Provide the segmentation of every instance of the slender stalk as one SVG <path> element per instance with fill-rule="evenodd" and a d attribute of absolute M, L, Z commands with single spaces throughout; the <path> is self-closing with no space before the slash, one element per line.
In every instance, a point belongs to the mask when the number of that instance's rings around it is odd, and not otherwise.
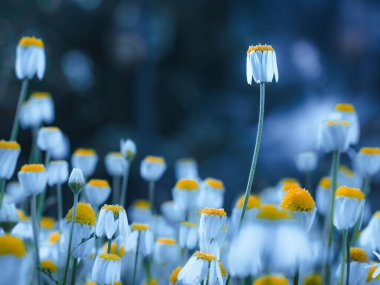
<path fill-rule="evenodd" d="M 350 273 L 350 241 L 349 232 L 347 235 L 346 252 L 347 250 L 346 255 L 347 260 L 346 265 L 347 266 L 346 273 L 346 285 L 349 285 Z M 347 231 L 348 233 L 348 230 Z"/>
<path fill-rule="evenodd" d="M 140 232 L 138 231 L 137 243 L 135 251 L 134 263 L 133 276 L 133 283 L 131 284 L 136 285 L 136 278 L 137 268 L 138 258 L 138 254 L 140 239 Z"/>
<path fill-rule="evenodd" d="M 365 206 L 365 204 L 362 209 L 358 219 L 355 224 L 354 228 L 352 232 L 352 236 L 351 241 L 352 245 L 355 245 L 357 241 L 358 237 L 358 232 L 360 231 L 361 227 L 362 217 L 364 212 Z M 368 196 L 370 191 L 370 187 L 371 181 L 370 177 L 367 177 L 363 179 L 363 180 L 361 188 L 363 193 L 365 194 L 366 200 L 368 199 L 367 195 Z"/>
<path fill-rule="evenodd" d="M 76 258 L 74 258 L 73 265 L 71 280 L 71 285 L 75 285 L 76 283 L 76 274 L 78 262 L 78 259 Z"/>
<path fill-rule="evenodd" d="M 261 140 L 263 126 L 264 118 L 265 96 L 265 83 L 260 83 L 260 102 L 259 115 L 258 128 L 256 138 L 255 147 L 252 160 L 249 176 L 247 185 L 245 193 L 244 201 L 242 211 L 239 220 L 239 228 L 241 227 L 242 221 L 244 217 L 248 201 L 248 199 L 252 191 L 252 186 L 256 168 L 259 152 Z"/>
<path fill-rule="evenodd" d="M 44 203 L 47 190 L 48 186 L 46 186 L 42 193 L 38 195 L 38 212 L 37 212 L 39 220 L 41 219 L 43 213 L 44 207 Z M 49 152 L 46 152 L 45 157 L 45 166 L 46 168 L 50 161 L 50 156 Z"/>
<path fill-rule="evenodd" d="M 108 240 L 107 253 L 110 254 L 111 253 L 112 241 L 112 239 L 110 239 Z"/>
<path fill-rule="evenodd" d="M 72 218 L 70 232 L 69 241 L 68 245 L 66 261 L 64 274 L 63 285 L 66 285 L 67 278 L 69 266 L 69 263 L 71 255 L 71 247 L 73 235 L 74 224 L 76 220 L 76 215 L 78 199 L 78 194 L 74 193 L 74 201 Z"/>
<path fill-rule="evenodd" d="M 37 205 L 36 195 L 33 195 L 31 201 L 31 210 L 32 226 L 34 242 L 35 252 L 35 258 L 36 268 L 40 267 L 40 261 L 39 248 L 38 233 L 37 214 L 36 209 Z M 37 275 L 38 283 L 39 285 L 42 284 L 41 281 L 40 271 L 38 269 L 37 271 Z"/>
<path fill-rule="evenodd" d="M 10 137 L 10 141 L 16 141 L 17 139 L 19 128 L 19 115 L 21 106 L 25 100 L 27 93 L 28 85 L 29 81 L 28 79 L 24 79 L 22 82 L 22 84 L 20 92 L 18 101 L 15 115 L 14 119 L 11 133 Z"/>
<path fill-rule="evenodd" d="M 125 173 L 123 177 L 122 183 L 121 196 L 120 201 L 120 205 L 125 206 L 127 191 L 128 186 L 129 172 L 129 165 L 128 165 Z"/>
<path fill-rule="evenodd" d="M 39 127 L 36 127 L 32 129 L 32 144 L 29 156 L 29 163 L 39 163 L 40 151 L 37 146 L 37 139 Z"/>
<path fill-rule="evenodd" d="M 155 182 L 153 181 L 149 181 L 149 191 L 148 195 L 151 212 L 154 213 L 154 194 Z"/>
<path fill-rule="evenodd" d="M 312 173 L 311 171 L 307 171 L 305 174 L 305 186 L 307 190 L 308 188 L 309 192 L 312 191 L 313 188 L 312 185 L 313 187 L 312 182 Z"/>
<path fill-rule="evenodd" d="M 61 184 L 57 184 L 56 186 L 57 202 L 58 205 L 57 210 L 57 218 L 59 223 L 60 231 L 62 231 L 61 227 L 62 221 L 63 212 L 62 199 L 62 186 Z"/>
<path fill-rule="evenodd" d="M 342 255 L 341 268 L 340 276 L 340 280 L 339 285 L 343 285 L 344 283 L 344 276 L 346 257 L 346 247 L 348 240 L 348 230 L 344 230 L 343 234 L 342 245 L 342 252 L 341 250 Z"/>
<path fill-rule="evenodd" d="M 116 176 L 113 176 L 113 183 L 112 196 L 112 200 L 114 205 L 118 203 L 119 199 L 120 191 L 120 177 Z"/>
<path fill-rule="evenodd" d="M 297 269 L 294 276 L 293 281 L 293 285 L 298 285 L 299 283 L 299 269 Z"/>
<path fill-rule="evenodd" d="M 330 261 L 332 245 L 333 237 L 333 224 L 334 202 L 335 194 L 337 187 L 337 177 L 339 165 L 340 158 L 340 154 L 338 150 L 333 152 L 332 163 L 332 178 L 331 199 L 329 217 L 330 221 L 329 222 L 329 233 L 328 242 L 327 255 L 325 267 L 325 283 L 323 284 L 329 285 L 330 283 L 330 276 L 331 268 Z"/>
<path fill-rule="evenodd" d="M 2 205 L 5 194 L 5 185 L 6 181 L 3 177 L 3 179 L 0 179 L 0 210 L 2 207 Z"/>

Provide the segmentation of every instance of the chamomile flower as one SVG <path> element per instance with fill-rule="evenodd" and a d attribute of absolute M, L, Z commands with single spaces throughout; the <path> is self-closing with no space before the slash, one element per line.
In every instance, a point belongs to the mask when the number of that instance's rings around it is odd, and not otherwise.
<path fill-rule="evenodd" d="M 15 181 L 10 181 L 12 182 L 7 183 L 6 188 L 6 194 L 4 200 L 7 203 L 13 203 L 18 204 L 25 200 L 28 196 L 23 190 L 21 187 L 19 182 Z"/>
<path fill-rule="evenodd" d="M 99 284 L 103 285 L 110 284 L 114 284 L 114 282 L 120 280 L 121 266 L 121 258 L 114 254 L 109 254 L 101 253 L 96 258 L 92 272 L 92 279 Z"/>
<path fill-rule="evenodd" d="M 174 201 L 170 200 L 171 201 L 167 201 L 161 204 L 161 212 L 165 218 L 167 220 L 172 223 L 180 222 L 181 221 L 185 219 L 185 214 L 184 212 Z"/>
<path fill-rule="evenodd" d="M 159 215 L 153 215 L 150 224 L 152 231 L 155 237 L 175 237 L 177 234 L 177 232 L 172 225 L 170 225 L 166 219 L 163 216 Z"/>
<path fill-rule="evenodd" d="M 338 182 L 338 186 L 346 186 L 354 188 L 360 188 L 362 184 L 362 178 L 358 176 L 355 172 L 350 169 L 345 165 L 340 165 L 338 171 L 338 175 L 337 180 Z"/>
<path fill-rule="evenodd" d="M 246 210 L 243 222 L 250 222 L 254 221 L 259 210 L 260 204 L 260 197 L 254 195 L 250 195 L 248 198 Z M 237 228 L 244 203 L 245 196 L 244 195 L 240 197 L 240 198 L 236 203 L 232 213 L 232 221 L 234 226 Z"/>
<path fill-rule="evenodd" d="M 256 45 L 254 46 L 249 46 L 247 52 L 246 67 L 246 71 L 247 81 L 250 86 L 252 83 L 252 78 L 257 83 L 268 82 L 272 82 L 274 77 L 276 82 L 278 81 L 278 72 L 276 54 L 272 46 L 268 45 Z"/>
<path fill-rule="evenodd" d="M 288 190 L 282 200 L 281 204 L 281 208 L 287 211 L 291 212 L 294 217 L 300 225 L 303 228 L 307 231 L 309 231 L 314 221 L 316 213 L 316 208 L 315 203 L 312 197 L 308 191 L 304 189 L 295 189 Z"/>
<path fill-rule="evenodd" d="M 107 172 L 110 176 L 115 177 L 120 177 L 124 175 L 128 166 L 128 163 L 125 157 L 119 152 L 111 152 L 106 155 L 105 160 L 105 164 Z"/>
<path fill-rule="evenodd" d="M 198 225 L 194 223 L 188 222 L 181 222 L 179 226 L 179 243 L 182 249 L 183 248 L 192 250 L 193 249 L 197 246 L 198 238 Z"/>
<path fill-rule="evenodd" d="M 350 130 L 350 123 L 346 121 L 340 121 L 328 120 L 330 121 L 325 121 L 321 123 L 318 130 L 317 143 L 317 147 L 325 152 L 331 152 L 333 151 L 346 152 L 350 144 L 349 134 Z"/>
<path fill-rule="evenodd" d="M 130 230 L 128 223 L 128 219 L 125 211 L 123 207 L 118 205 L 104 205 L 100 211 L 99 218 L 96 227 L 96 236 L 101 237 L 106 236 L 108 240 L 118 238 L 124 240 L 129 236 Z"/>
<path fill-rule="evenodd" d="M 16 51 L 16 61 L 15 66 L 17 78 L 21 80 L 26 79 L 32 79 L 36 75 L 41 80 L 44 75 L 46 62 L 44 44 L 42 40 L 38 38 L 34 37 L 22 37 L 19 42 Z"/>
<path fill-rule="evenodd" d="M 49 186 L 57 185 L 61 185 L 67 182 L 68 180 L 69 172 L 68 168 L 68 164 L 66 161 L 62 160 L 56 160 L 58 161 L 53 161 L 49 163 L 47 167 L 48 175 L 48 182 Z"/>
<path fill-rule="evenodd" d="M 46 92 L 33 92 L 30 97 L 28 101 L 32 107 L 36 109 L 34 110 L 38 113 L 35 118 L 36 122 L 36 126 L 40 126 L 43 123 L 47 124 L 51 124 L 54 120 L 55 117 L 54 102 L 50 93 Z"/>
<path fill-rule="evenodd" d="M 368 271 L 366 280 L 366 284 L 371 285 L 379 285 L 380 283 L 380 275 L 378 275 L 375 277 L 373 277 L 373 275 L 378 266 L 374 265 L 373 266 L 372 265 Z"/>
<path fill-rule="evenodd" d="M 360 128 L 358 116 L 355 109 L 353 105 L 346 103 L 338 103 L 340 104 L 336 104 L 335 109 L 331 115 L 331 119 L 336 120 L 342 120 L 347 121 L 349 122 L 351 126 L 349 134 L 349 139 L 351 144 L 357 144 L 359 140 L 360 136 Z"/>
<path fill-rule="evenodd" d="M 304 278 L 303 285 L 322 285 L 322 278 L 321 274 L 310 274 Z"/>
<path fill-rule="evenodd" d="M 78 168 L 82 170 L 83 174 L 86 178 L 90 177 L 94 172 L 98 161 L 98 156 L 95 151 L 96 150 L 90 149 L 78 148 L 80 149 L 75 150 L 75 151 L 71 158 L 71 162 L 74 168 Z"/>
<path fill-rule="evenodd" d="M 35 129 L 39 128 L 42 123 L 42 116 L 40 113 L 39 107 L 39 103 L 35 100 L 27 100 L 21 105 L 19 115 L 19 120 L 21 128 L 26 129 Z"/>
<path fill-rule="evenodd" d="M 308 172 L 312 171 L 316 168 L 318 161 L 318 157 L 316 153 L 311 151 L 306 151 L 308 152 L 303 152 L 298 154 L 296 158 L 296 166 L 299 172 Z"/>
<path fill-rule="evenodd" d="M 39 129 L 37 137 L 37 144 L 38 148 L 49 153 L 51 153 L 55 147 L 59 144 L 60 144 L 63 139 L 63 135 L 60 129 L 56 127 L 43 127 Z"/>
<path fill-rule="evenodd" d="M 18 178 L 21 186 L 24 191 L 29 195 L 35 195 L 41 193 L 45 188 L 47 183 L 48 177 L 47 172 L 45 168 L 42 164 L 25 164 L 18 173 Z"/>
<path fill-rule="evenodd" d="M 350 248 L 350 269 L 349 284 L 352 285 L 358 285 L 362 284 L 364 285 L 366 280 L 368 269 L 369 259 L 366 252 L 363 249 L 359 248 Z M 343 285 L 344 284 L 346 284 L 347 272 L 346 264 L 344 267 L 345 272 L 344 277 L 345 277 Z M 336 273 L 336 276 L 340 276 L 340 265 Z"/>
<path fill-rule="evenodd" d="M 125 158 L 129 161 L 131 161 L 135 156 L 137 152 L 136 146 L 134 142 L 132 140 L 128 139 L 121 139 L 120 144 L 120 151 Z"/>
<path fill-rule="evenodd" d="M 0 140 L 0 179 L 7 179 L 7 180 L 11 178 L 14 172 L 21 149 L 20 145 L 17 142 L 11 141 Z"/>
<path fill-rule="evenodd" d="M 150 229 L 149 225 L 145 224 L 143 224 L 133 223 L 131 227 L 132 231 L 126 242 L 125 248 L 127 252 L 132 251 L 137 251 L 144 256 L 147 256 L 151 254 L 153 250 L 153 234 L 151 230 Z"/>
<path fill-rule="evenodd" d="M 184 211 L 188 211 L 195 208 L 199 191 L 199 185 L 197 181 L 192 179 L 180 179 L 176 184 L 172 191 L 173 199 L 176 204 Z"/>
<path fill-rule="evenodd" d="M 360 149 L 359 153 L 356 155 L 355 160 L 356 165 L 359 172 L 363 177 L 370 177 L 377 173 L 379 171 L 380 167 L 380 148 L 365 147 Z"/>
<path fill-rule="evenodd" d="M 359 245 L 369 251 L 373 251 L 378 250 L 380 249 L 380 241 L 378 237 L 380 233 L 380 211 L 378 211 L 374 213 L 367 226 L 362 230 L 358 241 Z"/>
<path fill-rule="evenodd" d="M 323 177 L 320 181 L 316 191 L 316 203 L 318 208 L 318 212 L 324 216 L 329 212 L 331 201 L 331 181 L 330 177 Z"/>
<path fill-rule="evenodd" d="M 280 275 L 265 275 L 256 279 L 253 283 L 253 285 L 288 285 L 289 283 L 285 276 Z"/>
<path fill-rule="evenodd" d="M 198 168 L 197 163 L 194 159 L 190 158 L 182 158 L 177 161 L 175 165 L 175 169 L 176 179 L 179 180 L 183 178 L 193 179 L 195 180 L 199 180 Z"/>
<path fill-rule="evenodd" d="M 219 208 L 223 206 L 225 188 L 223 182 L 220 180 L 212 178 L 206 178 L 201 185 L 201 188 L 199 192 L 197 204 L 198 208 L 201 209 L 208 207 L 215 208 Z"/>
<path fill-rule="evenodd" d="M 154 254 L 153 252 L 154 261 L 158 264 L 160 264 L 165 266 L 169 268 L 173 268 L 175 265 L 179 263 L 180 259 L 180 248 L 178 245 L 176 240 L 172 238 L 161 238 L 157 239 L 154 245 Z"/>
<path fill-rule="evenodd" d="M 362 212 L 364 206 L 365 196 L 361 190 L 356 188 L 353 188 L 345 186 L 342 186 L 337 189 L 335 196 L 335 204 L 333 216 L 333 222 L 335 227 L 339 230 L 346 230 L 352 228 L 359 219 Z"/>
<path fill-rule="evenodd" d="M 95 231 L 95 223 L 96 219 L 94 211 L 90 204 L 86 203 L 78 203 L 77 206 L 72 238 L 72 255 L 76 258 L 81 258 L 89 256 L 94 246 L 94 238 L 88 239 L 93 235 Z M 63 223 L 62 227 L 63 237 L 64 243 L 63 248 L 67 249 L 70 235 L 70 231 L 73 220 L 73 207 L 68 212 Z M 83 240 L 87 240 L 84 243 Z"/>
<path fill-rule="evenodd" d="M 57 279 L 58 271 L 59 270 L 58 266 L 54 261 L 49 259 L 45 259 L 40 262 L 40 269 L 47 274 L 43 274 L 41 275 L 45 283 L 51 285 L 55 284 L 51 278 L 56 279 Z"/>
<path fill-rule="evenodd" d="M 88 201 L 94 208 L 98 208 L 101 205 L 105 203 L 109 196 L 111 192 L 111 189 L 109 184 L 107 180 L 97 179 L 92 179 L 86 184 L 85 189 L 85 194 Z"/>
<path fill-rule="evenodd" d="M 173 285 L 178 284 L 178 275 L 182 269 L 182 267 L 178 267 L 174 269 L 170 275 L 169 282 L 169 283 Z"/>
<path fill-rule="evenodd" d="M 151 206 L 150 205 L 149 201 L 140 199 L 135 201 L 134 202 L 129 210 L 129 216 L 131 217 L 132 221 L 139 223 L 149 223 L 152 218 Z"/>
<path fill-rule="evenodd" d="M 167 168 L 165 160 L 163 157 L 153 156 L 147 156 L 141 161 L 140 168 L 140 174 L 143 179 L 147 181 L 156 181 L 160 179 Z"/>
<path fill-rule="evenodd" d="M 208 284 L 214 284 L 218 283 L 221 285 L 223 285 L 223 279 L 220 267 L 218 262 L 216 258 L 213 254 L 199 251 L 196 251 L 189 260 L 179 272 L 177 280 L 182 284 L 186 285 L 199 284 L 203 282 L 208 277 Z"/>
<path fill-rule="evenodd" d="M 12 203 L 3 203 L 0 209 L 0 228 L 3 228 L 4 231 L 9 233 L 19 221 L 19 217 L 15 205 Z"/>

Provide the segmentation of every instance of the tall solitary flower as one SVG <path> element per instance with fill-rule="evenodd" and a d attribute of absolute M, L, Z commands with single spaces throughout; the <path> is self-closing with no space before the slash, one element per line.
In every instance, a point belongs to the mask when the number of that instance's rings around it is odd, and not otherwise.
<path fill-rule="evenodd" d="M 90 149 L 88 149 L 80 148 L 76 150 L 72 156 L 71 161 L 74 168 L 79 168 L 82 170 L 83 174 L 86 178 L 90 177 L 94 172 L 98 161 L 98 156 L 95 151 L 96 150 Z"/>
<path fill-rule="evenodd" d="M 140 173 L 143 179 L 147 181 L 155 181 L 159 180 L 165 171 L 167 166 L 166 165 L 165 159 L 163 157 L 153 156 L 146 156 L 140 165 Z"/>
<path fill-rule="evenodd" d="M 256 83 L 268 82 L 272 82 L 274 76 L 276 83 L 278 80 L 278 71 L 276 55 L 275 51 L 271 45 L 257 45 L 255 46 L 249 46 L 247 53 L 246 66 L 246 70 L 247 80 L 248 84 L 252 85 L 252 77 Z"/>
<path fill-rule="evenodd" d="M 38 38 L 34 37 L 23 37 L 19 42 L 16 51 L 16 62 L 15 66 L 18 79 L 22 80 L 26 78 L 31 79 L 36 75 L 41 80 L 44 75 L 46 62 L 45 55 L 44 44 L 42 40 Z"/>
<path fill-rule="evenodd" d="M 0 140 L 0 179 L 10 179 L 12 176 L 14 172 L 21 149 L 20 145 L 16 142 L 12 141 L 8 141 Z"/>

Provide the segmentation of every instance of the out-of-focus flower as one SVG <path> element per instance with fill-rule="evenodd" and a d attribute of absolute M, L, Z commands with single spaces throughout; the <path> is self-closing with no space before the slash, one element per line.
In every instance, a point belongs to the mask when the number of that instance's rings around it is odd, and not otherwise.
<path fill-rule="evenodd" d="M 47 183 L 48 177 L 47 172 L 45 168 L 42 164 L 25 164 L 18 173 L 18 178 L 23 191 L 29 195 L 35 195 L 41 193 L 45 188 Z"/>
<path fill-rule="evenodd" d="M 132 221 L 139 223 L 149 223 L 152 217 L 152 213 L 150 209 L 150 205 L 149 201 L 143 200 L 136 200 L 132 205 L 129 211 L 129 216 L 131 217 Z"/>
<path fill-rule="evenodd" d="M 153 250 L 153 234 L 150 229 L 149 225 L 145 224 L 143 224 L 133 223 L 131 227 L 132 231 L 132 232 L 126 242 L 126 243 L 125 247 L 126 251 L 137 251 L 144 256 L 147 256 L 151 254 Z"/>
<path fill-rule="evenodd" d="M 67 136 L 65 135 L 63 135 L 63 139 L 61 141 L 51 152 L 51 158 L 55 160 L 65 160 L 69 157 L 70 151 L 70 142 Z"/>
<path fill-rule="evenodd" d="M 11 178 L 14 172 L 21 149 L 20 145 L 17 142 L 11 141 L 0 140 L 0 179 L 7 179 L 7 180 Z"/>
<path fill-rule="evenodd" d="M 32 93 L 29 100 L 28 101 L 30 105 L 33 109 L 34 107 L 34 112 L 31 113 L 36 116 L 32 121 L 39 124 L 35 125 L 40 127 L 41 123 L 50 124 L 54 121 L 55 115 L 54 102 L 50 93 L 46 92 L 35 92 L 33 93 Z"/>
<path fill-rule="evenodd" d="M 104 205 L 100 211 L 99 218 L 96 227 L 96 236 L 101 237 L 106 236 L 108 240 L 113 239 L 119 238 L 124 241 L 128 236 L 130 232 L 130 229 L 128 223 L 128 219 L 125 211 L 123 207 L 118 205 Z"/>
<path fill-rule="evenodd" d="M 93 238 L 89 239 L 91 235 L 95 232 L 95 223 L 96 219 L 94 211 L 90 204 L 86 203 L 78 203 L 76 210 L 76 215 L 75 219 L 71 245 L 72 249 L 72 255 L 76 258 L 81 258 L 88 257 L 95 245 L 95 239 Z M 64 243 L 63 248 L 68 248 L 68 244 L 70 236 L 70 231 L 73 220 L 73 207 L 68 212 L 64 221 L 62 229 L 64 238 L 63 239 Z"/>
<path fill-rule="evenodd" d="M 184 211 L 188 211 L 195 208 L 197 200 L 197 197 L 199 193 L 199 186 L 196 180 L 188 179 L 180 179 L 176 184 L 172 191 L 173 199 L 176 204 Z"/>
<path fill-rule="evenodd" d="M 167 168 L 165 160 L 163 157 L 151 156 L 147 156 L 141 161 L 140 168 L 140 174 L 143 179 L 147 181 L 156 181 L 160 179 Z"/>
<path fill-rule="evenodd" d="M 150 224 L 152 231 L 153 232 L 155 237 L 163 237 L 172 238 L 176 237 L 177 233 L 177 232 L 174 227 L 170 225 L 164 217 L 160 215 L 153 215 Z"/>
<path fill-rule="evenodd" d="M 73 192 L 77 194 L 81 192 L 83 189 L 85 185 L 85 178 L 84 178 L 82 170 L 79 168 L 73 168 L 73 169 L 69 177 L 68 184 L 70 188 Z"/>
<path fill-rule="evenodd" d="M 118 255 L 121 259 L 125 254 L 125 249 L 124 245 L 121 244 L 117 242 L 115 242 L 111 244 L 110 253 Z M 108 249 L 108 242 L 106 242 L 103 247 L 103 252 L 106 253 L 107 253 Z"/>
<path fill-rule="evenodd" d="M 213 208 L 219 208 L 223 206 L 225 188 L 223 182 L 220 180 L 212 178 L 208 178 L 204 180 L 204 181 L 201 185 L 201 189 L 199 192 L 197 203 L 198 208 L 201 209 L 208 207 Z"/>
<path fill-rule="evenodd" d="M 358 116 L 355 109 L 353 105 L 346 103 L 338 103 L 340 104 L 336 104 L 334 112 L 330 115 L 331 119 L 336 120 L 341 120 L 349 122 L 351 127 L 349 133 L 349 138 L 350 144 L 354 144 L 354 145 L 358 143 L 360 136 L 360 128 Z"/>
<path fill-rule="evenodd" d="M 179 180 L 183 178 L 193 179 L 198 180 L 199 178 L 197 162 L 194 159 L 190 158 L 182 158 L 177 161 L 175 165 L 175 169 L 176 179 Z"/>
<path fill-rule="evenodd" d="M 0 228 L 3 228 L 4 231 L 9 233 L 13 228 L 19 221 L 19 218 L 16 207 L 13 203 L 9 204 L 7 203 L 3 203 L 0 209 Z"/>
<path fill-rule="evenodd" d="M 67 182 L 68 180 L 69 173 L 68 172 L 68 164 L 66 161 L 60 160 L 56 160 L 58 161 L 53 161 L 49 163 L 47 167 L 48 175 L 48 183 L 50 186 L 57 185 L 61 185 Z"/>
<path fill-rule="evenodd" d="M 209 253 L 197 251 L 192 256 L 179 273 L 177 280 L 182 284 L 187 285 L 191 285 L 197 283 L 202 283 L 208 276 L 208 284 L 218 284 L 223 285 L 223 279 L 218 261 L 217 261 L 215 256 Z"/>
<path fill-rule="evenodd" d="M 254 195 L 250 195 L 248 198 L 246 210 L 243 222 L 251 222 L 255 219 L 258 212 L 259 212 L 260 202 L 260 197 Z M 242 210 L 245 196 L 243 194 L 237 202 L 232 212 L 232 221 L 234 226 L 237 227 L 239 222 L 239 220 Z"/>
<path fill-rule="evenodd" d="M 189 249 L 191 250 L 195 248 L 197 244 L 198 240 L 198 227 L 196 224 L 188 222 L 181 222 L 179 226 L 179 243 L 181 247 L 182 248 Z"/>
<path fill-rule="evenodd" d="M 252 77 L 256 83 L 268 82 L 272 82 L 274 76 L 276 83 L 278 80 L 278 70 L 277 63 L 276 54 L 272 46 L 268 45 L 257 45 L 253 46 L 249 46 L 247 51 L 246 68 L 246 72 L 247 80 L 248 84 L 252 85 Z"/>
<path fill-rule="evenodd" d="M 41 115 L 40 115 L 38 107 L 39 107 L 37 102 L 35 101 L 30 102 L 29 100 L 24 102 L 23 103 L 20 108 L 19 116 L 19 120 L 21 128 L 25 129 L 29 129 L 29 128 L 33 129 L 37 129 L 41 124 Z"/>
<path fill-rule="evenodd" d="M 327 214 L 330 208 L 331 200 L 331 181 L 330 177 L 323 177 L 320 181 L 316 191 L 316 203 L 318 208 L 318 212 L 324 216 Z"/>
<path fill-rule="evenodd" d="M 362 231 L 360 234 L 358 242 L 360 246 L 364 248 L 370 252 L 380 250 L 380 240 L 378 237 L 380 234 L 380 211 L 376 211 L 373 215 L 368 224 Z"/>
<path fill-rule="evenodd" d="M 349 135 L 350 127 L 350 123 L 346 121 L 335 121 L 329 120 L 331 121 L 325 121 L 321 123 L 318 130 L 317 139 L 317 147 L 322 150 L 326 152 L 330 152 L 334 151 L 345 152 L 348 148 L 350 144 Z"/>
<path fill-rule="evenodd" d="M 21 239 L 30 241 L 33 239 L 32 226 L 30 217 L 26 216 L 24 212 L 21 210 L 17 210 L 18 218 L 19 216 L 19 221 L 12 231 L 12 235 L 14 235 L 21 238 Z"/>
<path fill-rule="evenodd" d="M 375 275 L 374 274 L 378 266 L 374 265 L 373 266 L 372 265 L 368 271 L 366 281 L 368 285 L 379 285 L 380 283 L 380 275 L 378 275 L 378 273 Z M 377 277 L 372 277 L 375 276 L 376 276 Z"/>
<path fill-rule="evenodd" d="M 125 157 L 119 152 L 111 152 L 106 155 L 105 160 L 105 164 L 107 172 L 110 176 L 115 177 L 119 177 L 124 175 L 128 166 L 128 163 Z"/>
<path fill-rule="evenodd" d="M 286 192 L 281 203 L 281 208 L 287 211 L 291 212 L 291 213 L 300 225 L 303 228 L 307 231 L 309 231 L 314 221 L 317 209 L 316 209 L 314 200 L 308 191 L 304 189 L 298 188 L 300 189 L 292 189 Z"/>
<path fill-rule="evenodd" d="M 114 282 L 120 280 L 121 266 L 121 258 L 114 254 L 108 254 L 102 253 L 97 256 L 94 264 L 92 272 L 92 279 L 96 282 L 100 284 L 114 284 Z"/>
<path fill-rule="evenodd" d="M 21 187 L 19 182 L 13 181 L 6 184 L 6 194 L 4 200 L 7 203 L 13 203 L 18 204 L 25 200 L 28 196 L 29 195 L 25 193 Z"/>
<path fill-rule="evenodd" d="M 178 275 L 179 273 L 182 269 L 182 267 L 178 267 L 174 269 L 171 274 L 169 280 L 170 284 L 174 285 L 175 284 L 179 284 L 177 283 L 178 279 Z"/>
<path fill-rule="evenodd" d="M 41 217 L 40 221 L 40 225 L 41 229 L 51 231 L 54 227 L 56 223 L 55 219 L 52 217 L 48 217 L 44 216 L 46 217 Z"/>
<path fill-rule="evenodd" d="M 165 218 L 166 219 L 170 222 L 174 223 L 179 222 L 185 219 L 185 213 L 174 201 L 170 200 L 171 201 L 167 201 L 161 204 L 161 212 Z"/>
<path fill-rule="evenodd" d="M 60 144 L 63 139 L 63 135 L 59 128 L 55 127 L 43 127 L 39 129 L 37 137 L 37 145 L 40 149 L 49 153 L 51 153 L 54 148 L 59 144 Z"/>
<path fill-rule="evenodd" d="M 22 37 L 18 44 L 16 51 L 16 61 L 15 66 L 17 78 L 21 80 L 26 79 L 32 79 L 36 75 L 41 80 L 44 76 L 46 61 L 45 55 L 44 44 L 42 40 L 38 38 L 34 37 Z"/>
<path fill-rule="evenodd" d="M 289 284 L 287 279 L 286 278 L 286 277 L 279 275 L 265 275 L 256 279 L 253 283 L 253 285 L 287 285 Z"/>
<path fill-rule="evenodd" d="M 316 153 L 311 151 L 307 151 L 309 152 L 305 152 L 299 153 L 297 157 L 296 158 L 296 166 L 299 172 L 308 172 L 312 171 L 316 168 L 318 161 L 318 157 Z"/>
<path fill-rule="evenodd" d="M 338 182 L 338 186 L 346 186 L 354 188 L 358 188 L 362 186 L 362 178 L 360 177 L 354 172 L 346 166 L 344 165 L 340 165 L 338 171 L 338 176 L 337 178 Z"/>
<path fill-rule="evenodd" d="M 132 140 L 128 139 L 121 139 L 120 144 L 120 151 L 125 158 L 129 161 L 131 161 L 135 156 L 137 152 L 136 146 L 134 142 Z"/>
<path fill-rule="evenodd" d="M 366 280 L 368 269 L 369 259 L 366 252 L 363 249 L 359 248 L 350 248 L 350 260 L 349 285 L 362 285 L 366 284 Z M 347 269 L 345 264 L 344 266 L 344 280 L 343 284 L 346 284 L 347 274 L 348 274 Z M 340 276 L 340 269 L 341 265 L 337 271 L 337 276 Z"/>
<path fill-rule="evenodd" d="M 86 197 L 90 203 L 94 208 L 98 208 L 101 205 L 105 203 L 109 196 L 111 192 L 111 189 L 109 184 L 107 180 L 97 179 L 92 179 L 86 184 L 85 189 L 85 193 Z"/>
<path fill-rule="evenodd" d="M 82 170 L 83 174 L 86 178 L 90 177 L 94 172 L 98 161 L 98 156 L 95 151 L 96 150 L 90 149 L 88 149 L 80 148 L 76 150 L 72 156 L 71 161 L 74 168 L 79 168 Z"/>
<path fill-rule="evenodd" d="M 310 274 L 304 278 L 303 285 L 322 285 L 322 278 L 321 274 Z"/>
<path fill-rule="evenodd" d="M 58 271 L 59 270 L 58 266 L 53 260 L 49 259 L 43 259 L 45 260 L 41 260 L 40 265 L 41 270 L 47 272 L 47 274 L 42 274 L 42 278 L 46 284 L 52 284 L 52 279 L 50 278 L 57 279 Z"/>
<path fill-rule="evenodd" d="M 361 190 L 356 188 L 353 188 L 345 186 L 342 186 L 337 189 L 335 196 L 335 204 L 333 216 L 333 222 L 335 227 L 339 230 L 346 230 L 352 228 L 359 219 L 362 212 L 364 206 L 365 196 Z"/>
<path fill-rule="evenodd" d="M 377 148 L 365 147 L 360 149 L 359 153 L 355 156 L 355 161 L 359 174 L 364 177 L 370 177 L 377 173 L 379 171 L 380 167 L 380 148 Z"/>
<path fill-rule="evenodd" d="M 160 238 L 156 240 L 154 247 L 154 251 L 153 258 L 154 256 L 154 261 L 159 264 L 163 264 L 169 268 L 172 268 L 179 263 L 180 259 L 180 249 L 175 239 L 171 238 Z"/>

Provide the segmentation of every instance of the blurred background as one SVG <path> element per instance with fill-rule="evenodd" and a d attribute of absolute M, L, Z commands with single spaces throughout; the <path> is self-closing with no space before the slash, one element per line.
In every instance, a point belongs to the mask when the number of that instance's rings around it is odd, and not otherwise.
<path fill-rule="evenodd" d="M 176 160 L 183 157 L 193 157 L 198 161 L 201 178 L 214 177 L 224 180 L 227 191 L 227 208 L 231 205 L 234 198 L 245 189 L 254 146 L 258 118 L 259 86 L 246 84 L 245 64 L 247 45 L 262 43 L 271 44 L 276 50 L 279 69 L 279 82 L 267 85 L 266 115 L 262 145 L 254 188 L 255 192 L 272 185 L 285 176 L 301 177 L 295 167 L 294 158 L 300 151 L 315 150 L 316 127 L 339 102 L 352 103 L 356 107 L 362 126 L 361 146 L 378 146 L 380 129 L 379 103 L 380 81 L 380 1 L 338 1 L 320 0 L 268 1 L 228 0 L 189 1 L 141 0 L 1 0 L 0 21 L 0 138 L 7 138 L 10 132 L 21 84 L 16 78 L 14 68 L 16 46 L 21 36 L 34 35 L 43 38 L 46 47 L 47 65 L 45 76 L 41 82 L 35 79 L 30 83 L 30 91 L 46 91 L 52 93 L 56 106 L 56 124 L 69 136 L 72 150 L 78 147 L 90 147 L 96 149 L 101 159 L 95 177 L 107 178 L 102 157 L 108 152 L 118 150 L 120 138 L 130 138 L 137 143 L 138 154 L 132 165 L 127 199 L 129 203 L 138 197 L 147 197 L 147 185 L 139 176 L 139 162 L 148 154 L 165 156 L 169 167 L 163 178 L 157 185 L 157 202 L 168 200 L 175 182 L 173 167 Z M 31 139 L 30 131 L 20 131 L 19 140 L 23 148 L 20 165 L 27 161 Z M 314 177 L 314 184 L 328 171 L 330 158 L 321 155 L 322 163 Z M 67 190 L 66 196 L 68 208 L 71 195 Z"/>

